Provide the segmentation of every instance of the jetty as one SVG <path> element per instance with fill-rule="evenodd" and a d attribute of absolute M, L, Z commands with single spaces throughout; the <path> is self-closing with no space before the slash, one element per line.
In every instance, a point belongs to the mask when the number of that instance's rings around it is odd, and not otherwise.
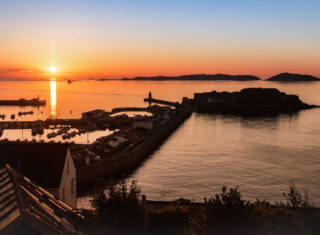
<path fill-rule="evenodd" d="M 87 124 L 87 122 L 82 119 L 45 119 L 47 120 L 25 121 L 1 121 L 0 123 L 0 127 L 2 127 L 5 129 L 31 129 L 36 126 L 40 125 L 44 128 L 46 129 L 51 128 L 55 128 L 67 126 L 74 128 L 79 128 Z"/>
<path fill-rule="evenodd" d="M 121 108 L 116 108 L 112 109 L 111 113 L 113 114 L 121 112 L 148 112 L 151 110 L 147 108 L 149 107 L 123 107 Z"/>
<path fill-rule="evenodd" d="M 46 104 L 46 100 L 41 100 L 38 98 L 40 97 L 28 100 L 23 98 L 16 100 L 0 100 L 0 106 L 45 106 Z"/>
<path fill-rule="evenodd" d="M 154 99 L 152 96 L 152 94 L 153 93 L 149 92 L 149 97 L 144 99 L 145 102 L 149 102 L 150 107 L 152 103 L 166 105 L 175 107 L 179 107 L 182 105 L 178 102 L 172 102 L 158 99 Z"/>

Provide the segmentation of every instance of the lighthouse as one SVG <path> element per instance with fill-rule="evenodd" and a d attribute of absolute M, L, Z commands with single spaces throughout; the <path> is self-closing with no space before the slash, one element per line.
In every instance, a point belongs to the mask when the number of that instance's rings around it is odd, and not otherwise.
<path fill-rule="evenodd" d="M 151 106 L 152 94 L 150 90 L 149 93 L 149 106 Z"/>

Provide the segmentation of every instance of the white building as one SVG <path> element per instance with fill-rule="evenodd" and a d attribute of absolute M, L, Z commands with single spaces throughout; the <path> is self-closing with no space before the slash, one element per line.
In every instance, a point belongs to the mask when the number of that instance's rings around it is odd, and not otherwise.
<path fill-rule="evenodd" d="M 77 201 L 76 198 L 76 171 L 73 159 L 68 144 L 30 143 L 12 143 L 0 143 L 0 165 L 9 164 L 27 177 L 34 181 L 53 195 L 66 203 L 73 208 L 76 208 Z"/>

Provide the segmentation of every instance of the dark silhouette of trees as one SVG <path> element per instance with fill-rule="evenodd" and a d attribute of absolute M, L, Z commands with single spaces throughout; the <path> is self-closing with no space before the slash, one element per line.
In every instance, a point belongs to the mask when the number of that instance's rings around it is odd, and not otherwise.
<path fill-rule="evenodd" d="M 134 180 L 129 187 L 123 182 L 106 190 L 100 187 L 96 192 L 92 204 L 95 212 L 87 214 L 88 222 L 88 230 L 95 234 L 150 234 L 154 235 L 163 234 L 197 234 L 201 235 L 214 234 L 247 234 L 245 235 L 256 234 L 262 235 L 273 234 L 319 234 L 320 228 L 318 221 L 320 217 L 320 211 L 312 205 L 307 194 L 301 195 L 295 186 L 291 185 L 288 193 L 282 193 L 287 200 L 286 204 L 282 203 L 272 204 L 265 200 L 258 200 L 251 202 L 243 199 L 240 191 L 236 188 L 232 188 L 222 187 L 222 192 L 208 199 L 205 199 L 204 203 L 195 203 L 186 199 L 181 199 L 168 203 L 161 202 L 157 204 L 149 203 L 144 196 L 141 196 L 141 191 Z"/>

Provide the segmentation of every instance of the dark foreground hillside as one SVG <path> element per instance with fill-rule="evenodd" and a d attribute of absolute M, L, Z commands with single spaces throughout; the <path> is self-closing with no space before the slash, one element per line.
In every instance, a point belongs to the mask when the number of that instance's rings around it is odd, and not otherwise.
<path fill-rule="evenodd" d="M 320 234 L 320 224 L 318 223 L 320 216 L 320 209 L 312 207 L 307 195 L 301 195 L 294 186 L 291 186 L 288 194 L 284 194 L 287 203 L 282 203 L 272 204 L 266 201 L 257 200 L 253 202 L 242 199 L 242 195 L 237 188 L 229 188 L 223 187 L 221 193 L 215 195 L 209 199 L 205 199 L 203 203 L 195 203 L 185 199 L 181 199 L 171 202 L 161 202 L 147 201 L 144 196 L 140 197 L 140 190 L 134 182 L 129 188 L 124 184 L 111 188 L 106 195 L 102 190 L 97 190 L 93 201 L 94 213 L 88 212 L 87 216 L 88 220 L 88 230 L 93 234 L 202 234 L 270 234 Z"/>

